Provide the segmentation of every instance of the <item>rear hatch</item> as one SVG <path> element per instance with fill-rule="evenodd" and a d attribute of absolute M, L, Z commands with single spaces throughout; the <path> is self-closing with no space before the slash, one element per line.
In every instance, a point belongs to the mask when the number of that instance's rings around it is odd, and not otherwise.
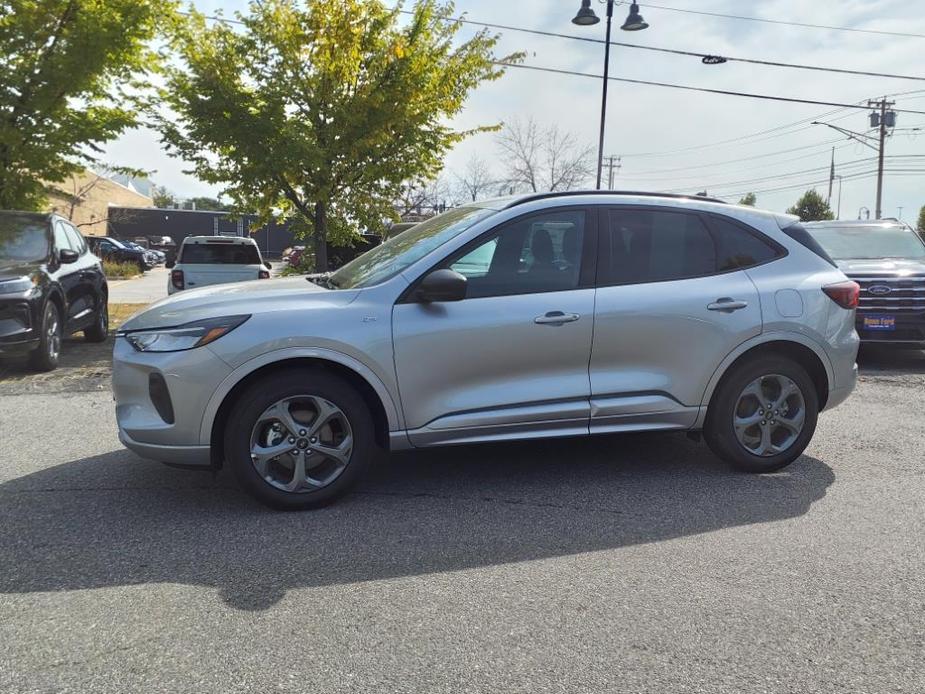
<path fill-rule="evenodd" d="M 186 288 L 192 288 L 224 283 L 231 283 L 258 279 L 261 270 L 265 270 L 256 246 L 218 238 L 202 242 L 187 243 L 183 245 L 176 269 L 182 270 Z"/>

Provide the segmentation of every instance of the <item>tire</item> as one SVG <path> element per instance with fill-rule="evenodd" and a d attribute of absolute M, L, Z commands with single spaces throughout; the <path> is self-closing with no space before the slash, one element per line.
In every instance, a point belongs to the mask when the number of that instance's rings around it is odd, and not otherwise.
<path fill-rule="evenodd" d="M 788 357 L 768 356 L 751 359 L 735 367 L 734 371 L 724 377 L 711 401 L 703 433 L 708 446 L 719 457 L 737 469 L 753 473 L 768 473 L 782 469 L 798 458 L 803 452 L 814 434 L 818 415 L 818 398 L 814 384 L 804 368 Z M 779 400 L 782 390 L 789 389 L 788 381 L 798 389 L 779 409 L 771 411 L 765 406 Z M 756 392 L 761 392 L 768 401 L 755 410 L 751 409 L 759 402 Z M 741 425 L 737 431 L 735 420 L 738 415 Z M 798 434 L 794 428 L 801 423 Z M 747 426 L 753 420 L 761 420 Z"/>
<path fill-rule="evenodd" d="M 145 263 L 142 261 L 137 261 L 137 266 L 141 274 L 145 274 L 143 273 L 147 270 Z"/>
<path fill-rule="evenodd" d="M 59 359 L 63 332 L 59 310 L 55 302 L 50 300 L 46 302 L 41 328 L 41 336 L 39 346 L 29 354 L 30 367 L 38 371 L 51 371 L 57 367 Z"/>
<path fill-rule="evenodd" d="M 108 337 L 109 326 L 108 305 L 107 297 L 101 295 L 100 300 L 102 304 L 97 313 L 96 319 L 93 325 L 83 331 L 86 342 L 100 343 L 105 341 Z"/>
<path fill-rule="evenodd" d="M 279 510 L 303 510 L 324 506 L 346 493 L 364 474 L 377 452 L 371 415 L 362 397 L 350 384 L 320 368 L 290 369 L 272 374 L 251 384 L 235 402 L 223 432 L 225 457 L 241 487 L 261 503 Z M 297 476 L 288 470 L 302 460 L 308 475 L 322 480 L 330 474 L 337 476 L 320 486 L 307 485 L 298 491 L 283 490 L 280 485 L 295 484 Z M 317 448 L 325 443 L 335 443 L 341 435 L 346 442 L 348 433 L 351 443 L 346 461 L 342 466 Z M 267 465 L 264 476 L 258 470 L 258 459 L 252 457 L 255 441 L 262 444 L 266 450 L 290 449 L 278 453 Z M 318 412 L 332 406 L 341 412 L 330 418 L 319 434 L 317 444 L 311 434 Z M 292 416 L 289 426 L 269 415 L 285 412 Z M 300 457 L 291 455 L 292 450 L 300 450 Z M 295 423 L 299 431 L 288 431 Z M 328 446 L 326 450 L 335 452 L 336 447 Z M 330 441 L 320 441 L 333 436 Z"/>

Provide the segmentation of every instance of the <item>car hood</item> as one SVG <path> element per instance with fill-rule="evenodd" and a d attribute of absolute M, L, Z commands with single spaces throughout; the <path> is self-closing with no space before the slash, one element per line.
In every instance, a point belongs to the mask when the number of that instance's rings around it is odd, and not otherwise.
<path fill-rule="evenodd" d="M 0 260 L 0 281 L 16 279 L 29 276 L 40 267 L 40 263 L 24 263 L 20 261 L 4 261 Z"/>
<path fill-rule="evenodd" d="M 859 274 L 884 273 L 888 275 L 895 275 L 900 276 L 904 275 L 925 273 L 925 262 L 916 260 L 898 259 L 872 259 L 865 258 L 861 259 L 846 259 L 836 261 L 838 266 L 846 275 Z"/>
<path fill-rule="evenodd" d="M 231 315 L 254 314 L 299 309 L 306 309 L 344 306 L 356 298 L 359 290 L 327 290 L 308 281 L 303 277 L 281 279 L 259 280 L 230 284 L 221 284 L 180 292 L 157 302 L 129 318 L 122 326 L 121 330 L 139 330 L 180 325 L 199 320 Z"/>

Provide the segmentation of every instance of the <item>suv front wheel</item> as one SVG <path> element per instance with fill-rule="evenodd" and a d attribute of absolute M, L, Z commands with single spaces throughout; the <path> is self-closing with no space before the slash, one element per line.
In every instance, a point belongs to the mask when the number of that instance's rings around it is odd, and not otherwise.
<path fill-rule="evenodd" d="M 711 402 L 704 429 L 705 440 L 715 454 L 738 469 L 755 473 L 773 472 L 787 466 L 802 454 L 814 434 L 818 413 L 818 399 L 815 386 L 804 368 L 792 360 L 784 357 L 760 357 L 741 363 L 720 385 Z"/>
<path fill-rule="evenodd" d="M 372 419 L 364 400 L 350 384 L 323 369 L 313 368 L 281 371 L 252 383 L 236 402 L 227 423 L 224 438 L 226 458 L 240 484 L 259 501 L 280 510 L 301 510 L 321 506 L 344 494 L 364 473 L 376 452 Z"/>

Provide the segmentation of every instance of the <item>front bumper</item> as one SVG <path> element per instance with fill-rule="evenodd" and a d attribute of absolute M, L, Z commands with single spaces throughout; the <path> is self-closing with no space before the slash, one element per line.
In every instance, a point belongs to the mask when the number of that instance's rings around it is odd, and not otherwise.
<path fill-rule="evenodd" d="M 160 353 L 137 352 L 124 338 L 116 338 L 113 356 L 112 384 L 120 439 L 125 446 L 142 456 L 177 465 L 192 466 L 209 465 L 209 442 L 200 440 L 201 425 L 205 408 L 216 388 L 231 371 L 230 367 L 207 347 L 180 352 Z M 169 423 L 154 404 L 152 386 L 152 375 L 162 377 L 173 411 Z"/>
<path fill-rule="evenodd" d="M 35 349 L 39 345 L 40 337 L 37 329 L 36 311 L 32 301 L 22 295 L 11 298 L 0 299 L 0 355 L 18 355 L 25 354 Z"/>
<path fill-rule="evenodd" d="M 205 468 L 211 466 L 210 446 L 173 446 L 142 443 L 134 440 L 126 432 L 120 428 L 119 435 L 120 442 L 127 448 L 142 457 L 158 461 L 170 465 L 185 467 Z"/>

